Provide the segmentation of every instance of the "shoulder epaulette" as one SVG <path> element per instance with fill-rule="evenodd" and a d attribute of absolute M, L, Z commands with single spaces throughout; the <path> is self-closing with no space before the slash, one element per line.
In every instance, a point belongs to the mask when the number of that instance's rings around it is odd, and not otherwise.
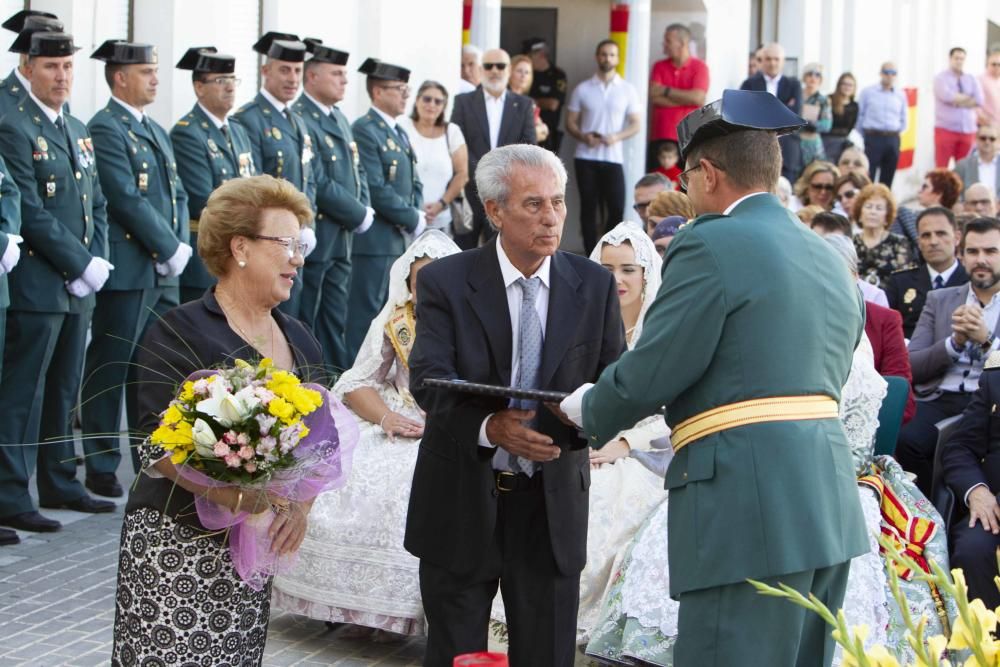
<path fill-rule="evenodd" d="M 986 361 L 984 366 L 984 370 L 989 370 L 993 369 L 1000 368 L 1000 351 L 993 351 L 989 356 Z"/>
<path fill-rule="evenodd" d="M 916 266 L 911 265 L 909 266 L 905 266 L 901 268 L 896 269 L 891 272 L 892 275 L 908 272 L 912 271 L 920 267 Z"/>
<path fill-rule="evenodd" d="M 190 122 L 183 120 L 178 120 L 176 124 L 178 126 L 185 127 L 189 126 Z"/>

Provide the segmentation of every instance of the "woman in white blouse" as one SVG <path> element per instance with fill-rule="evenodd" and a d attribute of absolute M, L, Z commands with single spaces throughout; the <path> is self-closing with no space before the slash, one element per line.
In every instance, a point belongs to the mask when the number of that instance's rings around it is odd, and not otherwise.
<path fill-rule="evenodd" d="M 434 81 L 425 81 L 418 90 L 411 116 L 399 120 L 408 135 L 417 158 L 417 173 L 423 185 L 424 208 L 428 228 L 441 230 L 452 236 L 452 217 L 449 206 L 453 200 L 462 196 L 463 188 L 468 180 L 468 156 L 464 138 L 458 126 L 445 120 L 445 110 L 449 96 L 444 86 Z"/>

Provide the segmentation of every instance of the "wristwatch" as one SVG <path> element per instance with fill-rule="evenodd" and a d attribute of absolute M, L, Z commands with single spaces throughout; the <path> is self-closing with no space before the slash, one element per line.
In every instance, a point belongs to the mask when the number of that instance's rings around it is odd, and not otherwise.
<path fill-rule="evenodd" d="M 991 333 L 987 339 L 987 340 L 983 342 L 980 346 L 983 351 L 988 351 L 992 347 L 994 342 L 996 338 L 995 334 Z"/>

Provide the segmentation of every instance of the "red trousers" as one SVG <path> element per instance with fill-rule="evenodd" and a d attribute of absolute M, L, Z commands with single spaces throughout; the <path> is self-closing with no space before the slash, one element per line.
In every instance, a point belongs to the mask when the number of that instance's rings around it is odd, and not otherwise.
<path fill-rule="evenodd" d="M 948 168 L 950 159 L 954 158 L 956 163 L 968 156 L 972 149 L 975 139 L 976 133 L 961 133 L 948 130 L 938 127 L 934 127 L 935 155 L 935 166 L 939 168 Z"/>

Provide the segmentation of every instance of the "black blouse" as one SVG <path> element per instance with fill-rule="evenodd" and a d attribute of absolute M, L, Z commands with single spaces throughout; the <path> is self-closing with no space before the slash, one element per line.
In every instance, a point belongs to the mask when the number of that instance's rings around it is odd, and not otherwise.
<path fill-rule="evenodd" d="M 843 113 L 838 114 L 834 111 L 832 115 L 832 126 L 829 135 L 846 137 L 854 127 L 857 121 L 858 113 L 858 106 L 857 102 L 853 100 L 844 105 Z"/>

